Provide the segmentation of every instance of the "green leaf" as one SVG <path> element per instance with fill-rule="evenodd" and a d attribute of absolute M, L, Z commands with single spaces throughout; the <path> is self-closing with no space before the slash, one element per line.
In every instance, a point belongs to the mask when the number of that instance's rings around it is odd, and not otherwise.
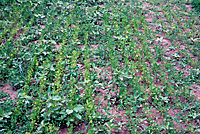
<path fill-rule="evenodd" d="M 49 109 L 53 104 L 52 103 L 48 103 L 47 106 Z"/>
<path fill-rule="evenodd" d="M 194 131 L 199 132 L 200 132 L 200 129 L 197 129 Z"/>
<path fill-rule="evenodd" d="M 81 120 L 82 119 L 81 115 L 77 114 L 74 114 L 77 118 Z"/>
<path fill-rule="evenodd" d="M 130 79 L 133 78 L 131 75 L 126 74 L 122 75 L 126 78 Z"/>
<path fill-rule="evenodd" d="M 74 112 L 72 111 L 74 110 L 71 110 L 67 109 L 66 112 L 68 115 Z"/>
<path fill-rule="evenodd" d="M 81 112 L 85 109 L 84 108 L 83 106 L 79 104 L 80 105 L 77 105 L 74 109 L 75 112 Z"/>
<path fill-rule="evenodd" d="M 56 101 L 60 100 L 62 98 L 59 96 L 53 96 L 53 98 L 52 99 Z"/>
<path fill-rule="evenodd" d="M 9 118 L 12 113 L 13 112 L 7 112 L 9 113 L 4 113 L 4 117 L 7 118 Z"/>

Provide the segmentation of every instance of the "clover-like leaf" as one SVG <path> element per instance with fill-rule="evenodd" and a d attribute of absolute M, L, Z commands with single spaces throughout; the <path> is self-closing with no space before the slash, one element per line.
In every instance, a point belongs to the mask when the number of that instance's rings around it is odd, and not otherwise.
<path fill-rule="evenodd" d="M 62 98 L 59 96 L 53 96 L 53 98 L 52 99 L 56 101 L 60 100 Z"/>
<path fill-rule="evenodd" d="M 81 112 L 85 109 L 84 108 L 83 106 L 79 104 L 80 105 L 77 105 L 74 109 L 75 112 Z"/>
<path fill-rule="evenodd" d="M 72 111 L 74 110 L 71 110 L 67 109 L 66 112 L 68 115 L 74 112 Z"/>
<path fill-rule="evenodd" d="M 77 114 L 74 114 L 77 118 L 81 120 L 82 119 L 81 115 Z"/>

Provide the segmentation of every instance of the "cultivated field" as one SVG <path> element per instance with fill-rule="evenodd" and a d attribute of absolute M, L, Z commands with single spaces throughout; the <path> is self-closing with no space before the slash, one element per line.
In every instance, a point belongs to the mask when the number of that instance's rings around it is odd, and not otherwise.
<path fill-rule="evenodd" d="M 113 133 L 117 134 L 152 133 L 200 133 L 200 28 L 198 4 L 189 0 L 59 0 L 0 0 L 0 99 L 0 133 L 14 134 L 51 133 L 57 133 L 61 134 L 72 133 L 106 134 Z"/>

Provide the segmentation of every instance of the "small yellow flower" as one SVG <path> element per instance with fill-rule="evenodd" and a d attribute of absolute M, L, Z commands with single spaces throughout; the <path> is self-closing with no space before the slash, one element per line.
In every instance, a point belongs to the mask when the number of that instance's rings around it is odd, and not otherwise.
<path fill-rule="evenodd" d="M 118 24 L 115 26 L 118 27 Z"/>
<path fill-rule="evenodd" d="M 127 38 L 128 38 L 127 34 L 126 37 Z"/>
<path fill-rule="evenodd" d="M 67 62 L 70 62 L 70 60 L 67 60 Z"/>
<path fill-rule="evenodd" d="M 200 100 L 200 97 L 197 98 Z"/>
<path fill-rule="evenodd" d="M 89 123 L 92 123 L 93 121 L 91 119 Z"/>
<path fill-rule="evenodd" d="M 123 10 L 124 9 L 120 10 L 123 11 Z"/>
<path fill-rule="evenodd" d="M 23 95 L 25 96 L 26 94 L 24 91 Z"/>
<path fill-rule="evenodd" d="M 100 56 L 97 56 L 97 58 L 100 58 Z"/>
<path fill-rule="evenodd" d="M 117 9 L 120 10 L 120 8 Z"/>
<path fill-rule="evenodd" d="M 40 24 L 37 25 L 40 26 Z"/>
<path fill-rule="evenodd" d="M 12 54 L 9 56 L 13 57 L 15 55 Z"/>
<path fill-rule="evenodd" d="M 36 66 L 40 65 L 38 64 L 40 63 L 36 62 Z"/>
<path fill-rule="evenodd" d="M 122 98 L 122 96 L 119 97 Z"/>

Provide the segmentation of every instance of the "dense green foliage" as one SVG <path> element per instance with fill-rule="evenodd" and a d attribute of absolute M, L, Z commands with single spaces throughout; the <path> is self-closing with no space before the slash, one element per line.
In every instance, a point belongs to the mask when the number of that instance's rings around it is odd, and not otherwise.
<path fill-rule="evenodd" d="M 188 3 L 184 0 L 175 0 L 171 2 L 167 0 L 132 1 L 110 0 L 74 0 L 69 1 L 47 0 L 1 0 L 0 5 L 0 78 L 2 89 L 5 84 L 9 84 L 17 94 L 16 100 L 12 100 L 6 92 L 0 92 L 1 101 L 0 106 L 0 133 L 59 133 L 62 128 L 68 128 L 68 133 L 110 133 L 114 132 L 123 133 L 193 133 L 200 132 L 200 103 L 193 91 L 199 90 L 191 87 L 199 88 L 200 81 L 199 77 L 200 73 L 199 32 L 199 16 L 186 8 L 184 5 Z M 84 129 L 80 131 L 76 130 L 80 126 L 84 126 Z"/>
<path fill-rule="evenodd" d="M 197 11 L 200 11 L 200 0 L 193 0 L 192 3 L 193 7 L 196 8 Z"/>

